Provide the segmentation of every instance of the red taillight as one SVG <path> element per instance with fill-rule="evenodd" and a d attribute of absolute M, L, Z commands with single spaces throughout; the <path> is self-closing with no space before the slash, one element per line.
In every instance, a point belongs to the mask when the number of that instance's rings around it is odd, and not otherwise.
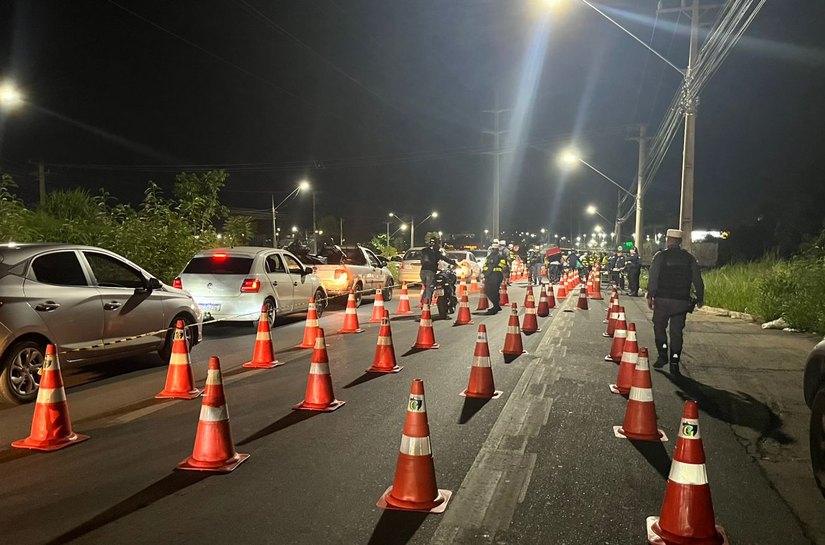
<path fill-rule="evenodd" d="M 173 282 L 173 287 L 177 289 L 183 289 L 182 281 L 180 277 L 176 277 Z"/>
<path fill-rule="evenodd" d="M 260 281 L 255 278 L 245 278 L 240 289 L 241 293 L 255 293 L 259 292 L 261 285 Z"/>
<path fill-rule="evenodd" d="M 334 272 L 334 277 L 333 277 L 335 281 L 343 281 L 347 280 L 348 276 L 346 269 L 336 269 Z"/>
<path fill-rule="evenodd" d="M 227 253 L 219 252 L 220 253 L 214 253 L 211 257 L 215 260 L 224 260 L 228 257 Z"/>

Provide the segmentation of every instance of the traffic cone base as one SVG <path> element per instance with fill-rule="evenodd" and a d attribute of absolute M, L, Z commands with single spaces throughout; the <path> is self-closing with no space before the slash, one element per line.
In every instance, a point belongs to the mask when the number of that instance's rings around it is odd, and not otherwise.
<path fill-rule="evenodd" d="M 660 535 L 664 533 L 658 524 L 660 517 L 656 516 L 652 516 L 646 518 L 647 538 L 650 545 L 669 545 L 676 544 L 678 545 L 691 543 L 683 539 L 679 541 L 669 541 Z M 729 541 L 723 527 L 716 525 L 717 536 L 709 540 L 696 541 L 697 545 L 699 543 L 711 545 L 729 545 Z"/>
<path fill-rule="evenodd" d="M 438 496 L 435 501 L 438 504 L 431 508 L 424 506 L 420 506 L 416 503 L 412 502 L 405 502 L 398 500 L 392 500 L 399 505 L 390 504 L 387 499 L 391 494 L 393 487 L 390 486 L 381 497 L 376 504 L 377 508 L 386 509 L 419 512 L 438 514 L 443 513 L 446 509 L 447 505 L 451 498 L 452 494 L 451 490 L 438 489 Z"/>
<path fill-rule="evenodd" d="M 480 395 L 469 393 L 467 389 L 466 389 L 459 393 L 459 396 L 471 398 L 486 399 L 496 399 L 500 398 L 504 391 L 499 390 L 495 390 L 492 397 Z"/>
<path fill-rule="evenodd" d="M 364 330 L 360 328 L 355 329 L 351 330 L 346 330 L 342 329 L 337 331 L 340 334 L 356 334 L 364 332 Z"/>
<path fill-rule="evenodd" d="M 242 367 L 246 368 L 257 369 L 269 369 L 284 365 L 285 363 L 278 360 L 274 360 L 273 362 L 263 362 L 261 363 L 252 361 L 242 364 Z"/>
<path fill-rule="evenodd" d="M 388 369 L 370 367 L 370 368 L 366 369 L 366 372 L 373 373 L 396 373 L 400 372 L 404 367 L 397 365 L 393 367 Z"/>
<path fill-rule="evenodd" d="M 613 426 L 613 429 L 615 437 L 633 440 L 642 440 L 649 441 L 651 440 L 656 441 L 657 439 L 653 438 L 645 439 L 638 439 L 634 437 L 628 437 L 624 432 L 621 426 Z M 658 429 L 658 439 L 661 442 L 665 442 L 669 441 L 669 440 L 666 434 L 662 429 Z"/>
<path fill-rule="evenodd" d="M 88 440 L 91 437 L 81 434 L 73 433 L 70 436 L 62 438 L 57 442 L 47 441 L 39 441 L 28 438 L 12 442 L 11 447 L 43 451 L 47 452 L 54 451 Z"/>
<path fill-rule="evenodd" d="M 412 346 L 412 348 L 417 349 L 439 349 L 440 347 L 441 346 L 437 343 L 433 343 L 432 345 L 421 345 L 417 343 Z"/>
<path fill-rule="evenodd" d="M 504 350 L 500 348 L 499 353 L 501 353 L 507 355 L 514 355 L 523 354 L 527 354 L 529 353 L 525 350 L 520 351 L 522 352 L 504 352 Z"/>
<path fill-rule="evenodd" d="M 221 473 L 230 473 L 251 456 L 248 454 L 236 453 L 234 457 L 228 460 L 220 466 L 206 465 L 201 465 L 190 457 L 180 462 L 176 467 L 178 470 L 205 471 Z"/>
<path fill-rule="evenodd" d="M 292 407 L 293 410 L 305 410 L 309 411 L 330 412 L 334 411 L 344 405 L 347 401 L 341 401 L 336 399 L 328 405 L 324 406 L 319 406 L 306 404 L 306 402 L 302 402 Z"/>
<path fill-rule="evenodd" d="M 187 393 L 170 393 L 165 390 L 155 395 L 154 398 L 159 399 L 187 399 L 189 400 L 194 399 L 203 395 L 203 392 L 197 389 L 193 389 L 193 390 Z"/>

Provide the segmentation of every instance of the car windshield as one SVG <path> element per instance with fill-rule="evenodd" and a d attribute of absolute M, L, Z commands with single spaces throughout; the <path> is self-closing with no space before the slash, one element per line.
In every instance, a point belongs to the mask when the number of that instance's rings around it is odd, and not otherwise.
<path fill-rule="evenodd" d="M 462 251 L 453 251 L 445 253 L 447 256 L 455 260 L 462 261 L 467 259 L 467 255 L 466 252 Z"/>
<path fill-rule="evenodd" d="M 183 271 L 184 274 L 209 274 L 244 275 L 249 273 L 254 258 L 246 257 L 235 257 L 205 256 L 203 257 L 196 257 L 192 259 Z"/>
<path fill-rule="evenodd" d="M 478 259 L 484 258 L 487 256 L 488 252 L 485 250 L 476 250 L 472 251 L 473 255 Z"/>
<path fill-rule="evenodd" d="M 421 256 L 421 250 L 415 249 L 417 250 L 408 250 L 404 255 L 403 260 L 419 260 L 420 262 Z"/>

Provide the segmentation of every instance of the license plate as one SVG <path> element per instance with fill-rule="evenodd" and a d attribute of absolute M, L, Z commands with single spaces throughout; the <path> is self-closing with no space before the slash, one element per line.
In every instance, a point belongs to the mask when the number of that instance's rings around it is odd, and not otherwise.
<path fill-rule="evenodd" d="M 444 296 L 444 290 L 442 289 L 435 289 L 433 293 L 434 293 L 435 296 Z"/>
<path fill-rule="evenodd" d="M 198 305 L 202 310 L 207 311 L 216 311 L 216 312 L 221 310 L 221 304 L 217 303 L 198 303 Z"/>

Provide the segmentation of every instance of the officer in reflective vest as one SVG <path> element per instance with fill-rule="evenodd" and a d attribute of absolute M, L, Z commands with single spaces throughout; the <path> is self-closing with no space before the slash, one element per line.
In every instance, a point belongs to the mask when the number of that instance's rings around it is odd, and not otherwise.
<path fill-rule="evenodd" d="M 504 271 L 507 267 L 507 258 L 505 253 L 500 252 L 499 244 L 493 244 L 490 248 L 489 253 L 485 261 L 483 268 L 483 273 L 485 280 L 485 292 L 492 305 L 487 314 L 493 315 L 497 313 L 501 310 L 500 304 L 499 291 L 503 281 L 503 275 Z"/>
<path fill-rule="evenodd" d="M 666 237 L 667 249 L 659 252 L 654 256 L 650 271 L 647 299 L 648 305 L 653 311 L 653 318 L 655 341 L 658 352 L 658 358 L 655 363 L 654 367 L 662 367 L 669 362 L 671 373 L 678 374 L 683 344 L 683 333 L 687 313 L 693 311 L 693 301 L 691 295 L 691 284 L 695 291 L 695 303 L 700 309 L 704 303 L 704 285 L 697 261 L 694 256 L 680 247 L 683 235 L 680 230 L 668 229 Z M 668 346 L 668 322 L 670 330 L 670 343 Z"/>

